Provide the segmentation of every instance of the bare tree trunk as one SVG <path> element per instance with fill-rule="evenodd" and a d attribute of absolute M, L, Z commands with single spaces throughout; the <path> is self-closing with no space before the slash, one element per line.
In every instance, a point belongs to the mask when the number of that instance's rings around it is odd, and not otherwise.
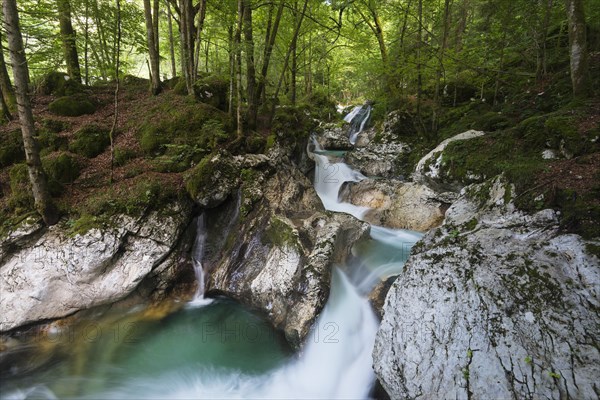
<path fill-rule="evenodd" d="M 271 56 L 272 52 L 275 42 L 284 7 L 284 1 L 280 0 L 280 1 L 274 23 L 273 24 L 272 29 L 268 30 L 265 42 L 265 46 L 263 58 L 263 63 L 257 90 L 257 96 L 259 99 L 263 98 L 265 93 L 268 70 Z"/>
<path fill-rule="evenodd" d="M 70 78 L 80 83 L 81 83 L 81 76 L 76 44 L 76 36 L 72 25 L 71 16 L 71 8 L 69 0 L 57 0 L 59 25 L 65 60 L 67 68 L 67 72 Z"/>
<path fill-rule="evenodd" d="M 158 50 L 158 44 L 156 40 L 158 39 L 158 34 L 154 25 L 150 0 L 143 0 L 146 29 L 147 39 L 150 61 L 150 67 L 151 89 L 152 94 L 155 95 L 159 94 L 161 90 L 161 85 L 159 67 L 160 69 L 160 62 Z M 157 15 L 157 10 L 154 11 Z"/>
<path fill-rule="evenodd" d="M 250 129 L 254 129 L 256 126 L 256 121 L 258 105 L 258 97 L 256 93 L 256 73 L 254 57 L 254 47 L 252 23 L 252 12 L 250 0 L 243 0 L 243 20 L 244 18 L 243 24 L 245 47 L 246 59 L 247 101 L 248 105 L 247 116 L 247 124 Z"/>
<path fill-rule="evenodd" d="M 581 98 L 587 97 L 588 93 L 588 57 L 586 33 L 586 27 L 584 9 L 582 0 L 566 0 L 566 7 L 569 26 L 569 41 L 571 78 L 574 97 Z"/>
<path fill-rule="evenodd" d="M 166 1 L 167 11 L 168 22 L 169 40 L 169 44 L 170 56 L 171 66 L 172 78 L 176 77 L 176 64 L 173 32 L 172 19 L 173 19 L 170 4 L 168 0 Z"/>
<path fill-rule="evenodd" d="M 0 50 L 0 89 L 2 92 L 3 101 L 8 106 L 8 110 L 15 111 L 16 109 L 16 103 L 15 92 L 11 82 L 4 57 L 3 46 Z M 0 30 L 0 44 L 2 44 L 2 30 Z"/>
<path fill-rule="evenodd" d="M 13 118 L 7 105 L 5 101 L 2 89 L 0 88 L 0 123 L 11 120 Z"/>
<path fill-rule="evenodd" d="M 444 5 L 443 30 L 441 44 L 440 43 L 438 65 L 436 72 L 436 80 L 434 94 L 434 103 L 432 119 L 432 131 L 437 132 L 437 121 L 438 113 L 441 108 L 440 93 L 441 80 L 443 75 L 444 65 L 444 57 L 447 44 L 447 40 L 449 25 L 450 6 L 451 0 L 445 0 Z"/>
<path fill-rule="evenodd" d="M 206 13 L 206 6 L 207 0 L 201 0 L 199 4 L 198 19 L 196 35 L 195 54 L 193 60 L 193 77 L 194 83 L 197 79 L 199 70 L 200 60 L 201 36 L 204 24 Z"/>
<path fill-rule="evenodd" d="M 244 4 L 243 5 L 244 0 L 238 0 L 238 17 L 234 40 L 235 62 L 236 87 L 237 97 L 236 117 L 237 127 L 237 138 L 242 140 L 243 134 L 242 105 L 242 98 L 243 94 L 242 85 L 242 78 L 241 45 L 241 37 L 243 20 Z"/>
<path fill-rule="evenodd" d="M 308 0 L 304 1 L 303 9 L 297 21 L 293 35 L 291 44 L 287 51 L 283 66 L 281 75 L 275 92 L 273 98 L 273 103 L 271 111 L 271 118 L 273 118 L 275 113 L 275 108 L 277 104 L 277 100 L 285 75 L 289 62 L 290 56 L 294 49 L 300 30 L 303 19 L 306 12 Z"/>
<path fill-rule="evenodd" d="M 120 64 L 121 29 L 121 15 L 120 0 L 116 0 L 117 18 L 117 36 L 115 45 L 116 47 L 116 56 L 115 79 L 116 83 L 114 95 L 114 114 L 112 126 L 109 134 L 110 140 L 111 162 L 111 167 L 110 182 L 113 183 L 114 159 L 114 136 L 117 128 L 119 111 L 118 104 L 118 98 L 120 86 L 119 74 Z"/>
<path fill-rule="evenodd" d="M 89 39 L 89 0 L 85 0 L 85 16 L 84 49 L 84 64 L 85 84 L 89 86 L 89 65 L 88 61 Z"/>
<path fill-rule="evenodd" d="M 33 115 L 28 91 L 29 73 L 19 25 L 19 18 L 17 9 L 16 0 L 3 0 L 4 22 L 4 28 L 6 29 L 15 85 L 19 116 L 25 151 L 27 165 L 36 209 L 47 225 L 55 225 L 59 219 L 59 212 L 53 203 L 48 190 L 46 177 L 42 167 L 38 148 L 34 136 L 35 132 Z"/>
<path fill-rule="evenodd" d="M 422 77 L 421 52 L 423 43 L 422 42 L 423 23 L 422 22 L 422 0 L 418 0 L 418 31 L 417 54 L 417 102 L 416 109 L 417 115 L 420 118 L 422 90 Z"/>

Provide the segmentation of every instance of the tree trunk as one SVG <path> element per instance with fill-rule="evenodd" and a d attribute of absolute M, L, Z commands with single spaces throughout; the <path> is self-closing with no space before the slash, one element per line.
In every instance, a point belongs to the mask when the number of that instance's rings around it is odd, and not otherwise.
<path fill-rule="evenodd" d="M 71 16 L 71 8 L 69 0 L 57 0 L 59 25 L 65 60 L 67 68 L 67 73 L 71 79 L 81 83 L 81 75 L 77 52 L 75 32 L 72 25 Z"/>
<path fill-rule="evenodd" d="M 21 127 L 29 176 L 31 182 L 33 195 L 36 209 L 47 225 L 55 225 L 59 219 L 59 214 L 57 209 L 54 205 L 48 191 L 46 177 L 42 168 L 39 152 L 34 136 L 35 132 L 33 115 L 28 91 L 29 73 L 19 25 L 19 18 L 17 9 L 16 0 L 3 0 L 4 24 L 7 33 L 8 43 L 15 84 L 18 111 Z"/>
<path fill-rule="evenodd" d="M 199 70 L 200 60 L 201 36 L 203 28 L 206 15 L 206 6 L 207 0 L 201 0 L 199 4 L 198 16 L 198 20 L 196 34 L 195 54 L 193 60 L 193 64 L 192 68 L 193 72 L 193 81 L 195 82 L 197 79 Z"/>
<path fill-rule="evenodd" d="M 118 101 L 120 86 L 119 74 L 120 64 L 121 31 L 121 15 L 120 0 L 116 0 L 117 36 L 115 46 L 116 57 L 115 76 L 116 85 L 114 95 L 114 113 L 112 126 L 109 133 L 110 143 L 111 164 L 110 169 L 110 183 L 112 184 L 113 180 L 114 164 L 114 136 L 117 128 L 119 112 Z"/>
<path fill-rule="evenodd" d="M 3 47 L 0 51 L 0 88 L 4 102 L 7 106 L 9 111 L 16 111 L 16 103 L 15 92 L 11 82 L 4 57 Z M 0 30 L 0 45 L 2 42 L 2 30 Z"/>
<path fill-rule="evenodd" d="M 566 0 L 566 7 L 569 26 L 569 37 L 570 65 L 573 96 L 577 98 L 584 98 L 589 94 L 588 89 L 588 56 L 586 34 L 586 27 L 584 9 L 582 0 Z"/>
<path fill-rule="evenodd" d="M 275 42 L 284 7 L 284 1 L 280 0 L 279 6 L 277 12 L 272 28 L 268 33 L 266 37 L 262 68 L 257 90 L 257 95 L 259 99 L 264 97 L 266 86 L 267 77 L 270 60 L 272 52 Z"/>
<path fill-rule="evenodd" d="M 248 105 L 247 116 L 247 124 L 250 129 L 254 129 L 256 126 L 256 121 L 258 105 L 258 97 L 256 94 L 256 74 L 254 56 L 254 48 L 252 22 L 252 12 L 250 0 L 243 0 L 243 19 L 244 17 L 243 25 L 246 57 L 247 101 Z"/>
<path fill-rule="evenodd" d="M 301 27 L 302 22 L 308 5 L 308 0 L 304 1 L 303 9 L 297 21 L 293 35 L 291 44 L 287 51 L 283 66 L 281 75 L 275 92 L 273 98 L 273 103 L 271 111 L 271 118 L 273 118 L 275 113 L 275 109 L 277 102 L 278 97 L 285 75 L 289 62 L 290 56 L 294 49 Z"/>
<path fill-rule="evenodd" d="M 89 46 L 89 0 L 85 0 L 85 25 L 84 30 L 85 28 L 84 37 L 84 66 L 85 84 L 89 86 L 89 62 L 88 58 Z"/>
<path fill-rule="evenodd" d="M 161 90 L 160 74 L 159 70 L 160 66 L 160 62 L 158 50 L 158 44 L 156 40 L 158 34 L 155 29 L 150 1 L 151 0 L 143 0 L 144 7 L 144 11 L 146 28 L 148 51 L 149 49 L 150 65 L 151 91 L 153 95 L 159 94 Z"/>
<path fill-rule="evenodd" d="M 242 78 L 241 45 L 241 37 L 243 20 L 244 4 L 243 5 L 244 0 L 238 0 L 238 17 L 234 40 L 235 62 L 236 87 L 237 97 L 236 117 L 237 127 L 237 138 L 242 140 L 243 134 L 242 105 L 242 98 L 243 94 L 242 85 Z"/>
<path fill-rule="evenodd" d="M 422 90 L 422 69 L 421 62 L 422 38 L 423 25 L 422 22 L 422 0 L 418 0 L 418 30 L 417 53 L 417 100 L 416 109 L 417 115 L 420 119 L 421 104 Z"/>
<path fill-rule="evenodd" d="M 0 123 L 4 123 L 3 122 L 12 120 L 12 116 L 8 107 L 4 99 L 3 91 L 2 90 L 0 86 Z"/>
<path fill-rule="evenodd" d="M 172 16 L 171 9 L 169 1 L 166 1 L 167 9 L 168 22 L 169 40 L 169 44 L 172 78 L 176 77 L 176 64 L 174 42 L 173 30 L 172 21 Z"/>
<path fill-rule="evenodd" d="M 180 25 L 181 47 L 181 53 L 183 69 L 183 74 L 185 79 L 188 95 L 193 95 L 194 75 L 194 25 L 194 21 L 193 6 L 191 0 L 179 0 L 180 8 Z"/>

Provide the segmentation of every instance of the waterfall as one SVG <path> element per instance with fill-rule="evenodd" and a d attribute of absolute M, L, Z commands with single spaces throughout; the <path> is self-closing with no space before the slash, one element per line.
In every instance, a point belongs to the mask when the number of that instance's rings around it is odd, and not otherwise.
<path fill-rule="evenodd" d="M 350 123 L 349 138 L 350 142 L 353 146 L 356 142 L 359 134 L 363 131 L 365 126 L 369 119 L 371 113 L 372 107 L 369 105 L 360 105 L 362 106 L 357 106 L 348 114 L 344 117 L 344 121 Z"/>
<path fill-rule="evenodd" d="M 345 182 L 358 182 L 366 178 L 361 173 L 352 169 L 346 164 L 342 162 L 331 163 L 328 157 L 314 137 L 312 139 L 315 149 L 313 155 L 316 164 L 315 177 L 315 188 L 325 208 L 332 211 L 348 213 L 361 220 L 364 215 L 369 209 L 368 207 L 357 206 L 349 203 L 341 202 L 339 198 L 340 189 Z"/>
<path fill-rule="evenodd" d="M 192 261 L 197 283 L 197 287 L 194 296 L 188 305 L 195 306 L 202 306 L 211 303 L 213 299 L 207 299 L 204 297 L 205 283 L 205 273 L 202 262 L 204 255 L 207 235 L 205 223 L 205 215 L 201 214 L 196 219 L 196 236 L 192 250 Z"/>

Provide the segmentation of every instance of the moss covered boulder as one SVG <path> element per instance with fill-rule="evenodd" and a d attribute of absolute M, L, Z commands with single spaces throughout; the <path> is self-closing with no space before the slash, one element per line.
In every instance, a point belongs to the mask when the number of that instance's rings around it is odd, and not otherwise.
<path fill-rule="evenodd" d="M 72 79 L 66 74 L 62 72 L 54 71 L 44 75 L 37 85 L 37 92 L 44 95 L 69 96 L 79 93 L 83 90 L 83 85 L 80 83 Z"/>
<path fill-rule="evenodd" d="M 201 206 L 210 208 L 215 207 L 223 203 L 234 190 L 238 187 L 240 171 L 239 167 L 232 156 L 228 154 L 220 154 L 216 155 L 210 155 L 202 159 L 199 164 L 186 174 L 185 179 L 186 188 L 191 197 Z"/>
<path fill-rule="evenodd" d="M 58 152 L 43 158 L 42 163 L 43 168 L 48 178 L 49 182 L 54 181 L 61 185 L 73 183 L 80 173 L 82 165 L 82 162 L 74 155 L 67 152 Z"/>
<path fill-rule="evenodd" d="M 95 124 L 90 124 L 83 127 L 75 133 L 73 141 L 69 144 L 69 150 L 77 154 L 90 158 L 96 157 L 98 155 L 103 152 L 110 143 L 109 130 L 108 128 Z"/>
<path fill-rule="evenodd" d="M 25 159 L 25 155 L 23 146 L 22 135 L 20 129 L 16 129 L 8 132 L 0 132 L 0 168 L 19 162 Z"/>
<path fill-rule="evenodd" d="M 55 115 L 64 116 L 79 116 L 89 114 L 93 114 L 96 110 L 96 106 L 89 100 L 80 96 L 64 96 L 55 100 L 49 104 L 49 111 Z"/>
<path fill-rule="evenodd" d="M 209 104 L 223 111 L 227 111 L 227 105 L 229 81 L 225 78 L 213 75 L 209 76 L 199 80 L 194 84 L 194 94 L 198 101 Z"/>

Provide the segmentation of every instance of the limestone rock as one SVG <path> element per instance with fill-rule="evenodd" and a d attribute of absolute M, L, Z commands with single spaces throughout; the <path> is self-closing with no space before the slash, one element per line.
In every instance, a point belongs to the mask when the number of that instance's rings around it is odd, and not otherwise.
<path fill-rule="evenodd" d="M 369 207 L 374 209 L 366 214 L 365 220 L 371 223 L 391 228 L 413 230 L 422 232 L 438 226 L 443 222 L 446 205 L 439 200 L 439 196 L 426 186 L 420 184 L 390 180 L 380 180 L 366 179 L 360 182 L 350 184 L 345 194 L 345 200 L 356 205 Z"/>
<path fill-rule="evenodd" d="M 93 229 L 83 235 L 69 236 L 61 226 L 52 227 L 40 236 L 31 236 L 29 242 L 5 256 L 0 267 L 0 307 L 2 311 L 0 318 L 0 332 L 38 321 L 63 317 L 80 310 L 103 304 L 111 303 L 130 294 L 144 278 L 165 259 L 177 242 L 189 219 L 191 212 L 191 205 L 183 203 L 174 203 L 164 210 L 152 212 L 147 216 L 138 219 L 122 216 L 116 220 L 117 227 L 103 231 Z"/>
<path fill-rule="evenodd" d="M 547 209 L 530 216 L 514 210 L 510 195 L 510 186 L 497 179 L 490 183 L 466 187 L 460 199 L 447 211 L 445 225 L 430 232 L 416 245 L 402 273 L 394 283 L 386 299 L 383 318 L 374 349 L 374 368 L 380 381 L 392 398 L 597 398 L 600 372 L 599 332 L 600 320 L 600 267 L 598 258 L 586 252 L 585 242 L 577 235 L 559 233 L 556 212 Z M 484 192 L 488 199 L 481 203 Z"/>
<path fill-rule="evenodd" d="M 413 175 L 413 181 L 426 184 L 439 191 L 445 191 L 450 190 L 459 191 L 462 185 L 456 182 L 450 182 L 444 179 L 442 160 L 442 153 L 449 143 L 460 140 L 466 140 L 482 136 L 486 133 L 480 131 L 470 130 L 454 136 L 443 141 L 426 155 L 418 162 Z"/>

